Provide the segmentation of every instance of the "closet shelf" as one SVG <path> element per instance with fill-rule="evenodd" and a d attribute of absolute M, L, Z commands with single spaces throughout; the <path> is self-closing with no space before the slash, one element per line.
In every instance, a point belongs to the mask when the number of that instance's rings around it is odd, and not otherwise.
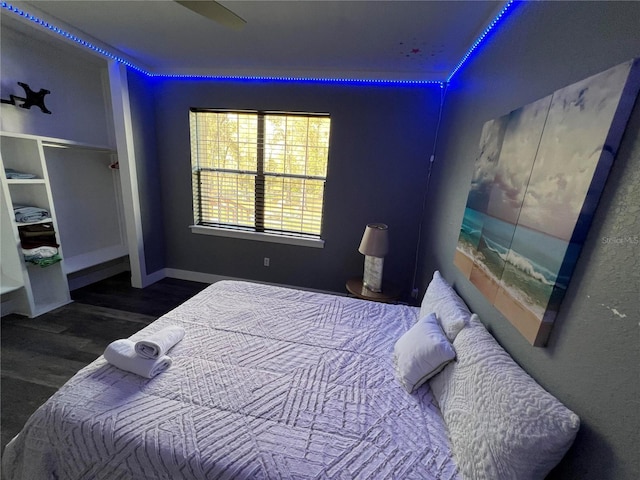
<path fill-rule="evenodd" d="M 128 252 L 124 230 L 123 207 L 118 177 L 107 167 L 117 161 L 117 150 L 103 145 L 92 145 L 74 141 L 16 133 L 0 132 L 0 173 L 8 169 L 29 174 L 37 178 L 5 178 L 0 178 L 0 212 L 3 227 L 0 232 L 2 252 L 2 294 L 13 291 L 9 302 L 10 312 L 21 314 L 31 318 L 71 302 L 68 274 L 75 274 L 74 280 L 85 278 L 92 279 L 112 270 L 118 259 L 127 258 Z M 60 245 L 59 254 L 63 260 L 43 266 L 25 260 L 19 237 L 23 227 L 51 223 L 56 233 L 56 243 Z M 35 219 L 30 222 L 17 222 L 14 206 L 27 205 L 45 209 L 51 217 L 41 220 L 39 216 L 18 218 Z"/>
<path fill-rule="evenodd" d="M 46 184 L 45 180 L 43 179 L 7 179 L 7 184 L 14 185 L 18 185 L 20 184 L 25 185 L 42 184 Z"/>
<path fill-rule="evenodd" d="M 14 221 L 17 227 L 46 223 L 50 223 L 53 221 L 51 217 L 37 221 L 31 222 L 20 222 Z"/>
<path fill-rule="evenodd" d="M 70 148 L 91 150 L 112 153 L 116 152 L 115 148 L 107 145 L 99 145 L 57 138 L 11 132 L 4 131 L 0 131 L 0 136 L 26 140 L 40 141 L 43 147 L 60 148 Z"/>
<path fill-rule="evenodd" d="M 13 291 L 8 312 L 24 315 L 32 318 L 71 301 L 67 279 L 60 261 L 43 268 L 25 262 L 20 239 L 20 230 L 31 225 L 52 223 L 54 231 L 58 231 L 49 177 L 41 138 L 27 135 L 2 133 L 0 137 L 0 170 L 3 174 L 0 183 L 2 194 L 0 205 L 3 227 L 0 233 L 3 277 L 8 277 L 7 281 L 2 277 L 2 293 Z M 14 206 L 26 205 L 44 209 L 49 213 L 48 218 L 19 216 L 19 218 L 33 218 L 34 221 L 21 222 L 16 220 L 16 213 Z M 32 174 L 40 178 L 6 178 L 6 168 L 21 172 Z"/>
<path fill-rule="evenodd" d="M 128 255 L 128 248 L 123 244 L 92 251 L 88 253 L 71 256 L 64 258 L 64 265 L 65 273 L 67 274 L 74 273 L 89 268 L 98 264 L 124 257 Z"/>

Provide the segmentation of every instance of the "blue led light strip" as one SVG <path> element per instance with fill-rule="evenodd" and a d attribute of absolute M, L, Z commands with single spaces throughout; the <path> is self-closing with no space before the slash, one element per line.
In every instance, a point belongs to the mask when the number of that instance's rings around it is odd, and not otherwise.
<path fill-rule="evenodd" d="M 19 9 L 5 2 L 0 2 L 1 7 L 11 12 L 35 23 L 79 44 L 84 47 L 141 72 L 150 77 L 196 79 L 227 81 L 269 81 L 311 83 L 328 83 L 386 85 L 394 84 L 399 85 L 413 85 L 430 84 L 443 86 L 443 82 L 436 80 L 408 80 L 368 79 L 306 77 L 253 76 L 209 75 L 156 74 L 146 71 L 126 60 L 88 42 L 45 21 L 29 13 Z"/>
<path fill-rule="evenodd" d="M 102 55 L 148 75 L 149 73 L 140 68 L 128 61 L 90 43 L 43 20 L 13 6 L 5 2 L 0 2 L 1 7 L 11 12 L 35 23 L 81 45 L 86 48 L 94 51 Z"/>
<path fill-rule="evenodd" d="M 504 18 L 506 13 L 514 6 L 514 0 L 509 0 L 483 32 L 475 41 L 456 66 L 447 78 L 445 83 L 449 83 L 453 77 L 469 58 L 473 53 L 486 38 L 491 31 L 495 29 L 496 25 Z"/>
<path fill-rule="evenodd" d="M 439 80 L 396 80 L 374 79 L 340 78 L 302 77 L 253 76 L 217 75 L 197 75 L 161 74 L 148 72 L 126 60 L 88 42 L 45 21 L 6 2 L 0 2 L 1 7 L 32 22 L 79 44 L 86 48 L 141 72 L 150 77 L 196 79 L 208 80 L 254 81 L 314 83 L 333 83 L 379 85 L 439 85 L 443 88 L 443 83 Z"/>
<path fill-rule="evenodd" d="M 264 81 L 310 83 L 362 84 L 375 85 L 439 85 L 442 89 L 452 78 L 505 15 L 508 10 L 514 5 L 514 0 L 509 0 L 496 17 L 472 45 L 445 81 L 433 80 L 408 80 L 333 78 L 309 77 L 253 76 L 211 75 L 169 74 L 157 74 L 149 72 L 120 57 L 90 43 L 43 20 L 13 6 L 4 1 L 0 3 L 1 7 L 34 23 L 77 43 L 86 48 L 125 65 L 150 77 L 216 80 L 221 81 Z"/>
<path fill-rule="evenodd" d="M 411 85 L 430 84 L 443 86 L 443 82 L 438 80 L 406 80 L 398 79 L 394 80 L 386 79 L 366 79 L 344 78 L 310 77 L 294 77 L 272 76 L 245 76 L 223 75 L 206 75 L 184 74 L 159 74 L 149 73 L 148 75 L 152 77 L 177 78 L 191 79 L 194 80 L 200 79 L 226 81 L 224 80 L 235 81 L 275 81 L 286 82 L 309 83 L 331 83 L 354 84 L 396 84 Z"/>

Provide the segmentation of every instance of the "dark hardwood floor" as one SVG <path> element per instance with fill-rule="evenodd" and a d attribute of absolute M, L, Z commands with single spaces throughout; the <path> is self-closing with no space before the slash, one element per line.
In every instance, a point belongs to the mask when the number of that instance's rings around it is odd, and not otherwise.
<path fill-rule="evenodd" d="M 2 317 L 0 325 L 1 351 L 1 383 L 0 387 L 1 399 L 0 410 L 1 450 L 20 430 L 30 415 L 76 372 L 100 356 L 108 344 L 116 339 L 128 337 L 205 288 L 207 284 L 167 278 L 144 289 L 135 289 L 130 286 L 130 274 L 126 272 L 105 280 L 71 292 L 73 303 L 33 319 L 17 315 L 9 315 Z"/>

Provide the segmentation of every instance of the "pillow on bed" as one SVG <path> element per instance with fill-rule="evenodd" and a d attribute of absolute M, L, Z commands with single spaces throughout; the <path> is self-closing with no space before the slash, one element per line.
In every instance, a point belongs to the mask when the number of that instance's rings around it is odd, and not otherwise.
<path fill-rule="evenodd" d="M 513 480 L 543 479 L 552 468 L 556 466 L 573 442 L 579 428 L 579 418 L 531 378 L 502 348 L 474 314 L 469 326 L 461 331 L 454 341 L 458 360 L 450 364 L 436 377 L 429 382 L 448 428 L 453 450 L 462 475 L 470 479 Z"/>
<path fill-rule="evenodd" d="M 465 303 L 441 275 L 439 271 L 436 270 L 422 300 L 420 312 L 420 318 L 434 311 L 448 339 L 453 342 L 459 332 L 468 324 L 471 314 Z"/>
<path fill-rule="evenodd" d="M 434 314 L 432 313 L 422 318 L 398 339 L 394 348 L 394 362 L 398 379 L 405 389 L 410 393 L 412 392 L 430 378 L 440 372 L 449 362 L 455 358 L 455 350 L 444 334 Z"/>

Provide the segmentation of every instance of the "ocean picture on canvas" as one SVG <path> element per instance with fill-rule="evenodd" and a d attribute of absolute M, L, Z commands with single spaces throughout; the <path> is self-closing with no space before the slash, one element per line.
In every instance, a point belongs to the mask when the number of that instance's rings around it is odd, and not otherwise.
<path fill-rule="evenodd" d="M 552 299 L 559 295 L 558 289 L 564 292 L 568 285 L 570 277 L 566 272 L 566 263 L 576 264 L 579 251 L 579 246 L 528 228 L 506 222 L 467 208 L 463 220 L 457 250 L 473 264 L 473 274 L 466 277 L 474 279 L 473 283 L 482 291 L 493 291 L 492 302 L 501 288 L 511 300 L 519 305 L 516 309 L 525 309 L 536 317 L 539 321 L 543 320 Z"/>
<path fill-rule="evenodd" d="M 505 267 L 501 277 L 501 287 L 505 289 L 514 300 L 520 302 L 541 321 L 548 321 L 549 317 L 545 318 L 545 314 L 549 315 L 556 311 L 559 305 L 553 305 L 552 300 L 559 295 L 563 296 L 569 284 L 570 274 L 567 270 L 568 265 L 575 265 L 579 254 L 579 245 L 569 243 L 561 239 L 521 226 L 517 226 L 510 248 L 506 254 Z"/>
<path fill-rule="evenodd" d="M 565 88 L 497 119 L 486 122 L 481 133 L 480 145 L 453 262 L 470 282 L 534 345 L 544 345 L 567 288 L 617 148 L 640 85 L 637 61 L 630 61 Z"/>

